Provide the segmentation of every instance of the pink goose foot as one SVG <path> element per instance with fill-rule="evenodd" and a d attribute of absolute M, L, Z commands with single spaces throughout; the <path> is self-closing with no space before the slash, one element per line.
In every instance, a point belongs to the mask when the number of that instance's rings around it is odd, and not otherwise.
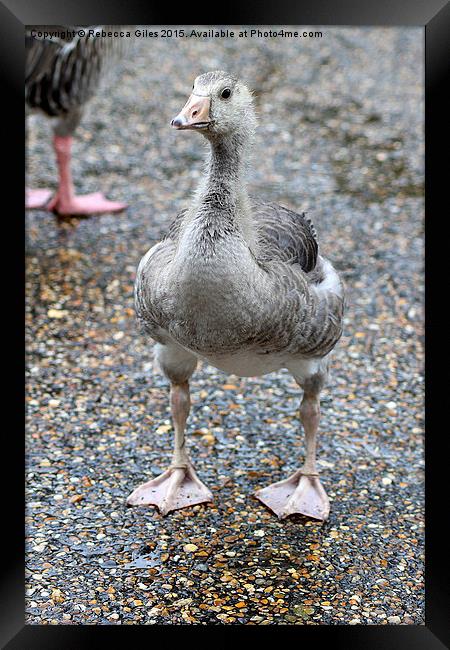
<path fill-rule="evenodd" d="M 119 212 L 124 210 L 128 205 L 124 203 L 111 201 L 105 198 L 101 191 L 83 196 L 71 196 L 66 198 L 60 197 L 57 193 L 50 202 L 46 205 L 46 209 L 63 216 L 80 215 L 90 215 Z"/>
<path fill-rule="evenodd" d="M 52 191 L 47 189 L 26 189 L 25 200 L 25 205 L 26 209 L 43 209 L 52 196 Z"/>
<path fill-rule="evenodd" d="M 270 509 L 281 519 L 296 513 L 324 521 L 328 518 L 330 509 L 328 497 L 319 479 L 318 474 L 303 474 L 302 470 L 298 470 L 288 478 L 257 491 L 254 496 Z"/>
<path fill-rule="evenodd" d="M 198 478 L 192 466 L 188 465 L 187 467 L 171 467 L 156 478 L 145 483 L 134 490 L 127 500 L 127 504 L 131 506 L 148 505 L 153 505 L 157 506 L 161 514 L 165 515 L 174 510 L 180 509 L 213 500 L 213 496 L 209 490 Z"/>

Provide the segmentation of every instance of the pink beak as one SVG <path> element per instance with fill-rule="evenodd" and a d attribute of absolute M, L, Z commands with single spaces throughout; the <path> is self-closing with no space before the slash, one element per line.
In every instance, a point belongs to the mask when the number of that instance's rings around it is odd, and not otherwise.
<path fill-rule="evenodd" d="M 181 111 L 171 122 L 171 126 L 179 130 L 185 129 L 206 128 L 211 122 L 209 113 L 210 105 L 210 97 L 191 94 L 187 102 Z"/>

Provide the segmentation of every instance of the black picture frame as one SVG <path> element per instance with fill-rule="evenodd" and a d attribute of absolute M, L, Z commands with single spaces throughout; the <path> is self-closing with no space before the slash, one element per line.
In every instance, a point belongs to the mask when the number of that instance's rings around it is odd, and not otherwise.
<path fill-rule="evenodd" d="M 204 6 L 205 11 L 192 15 L 191 4 L 165 7 L 135 0 L 102 2 L 41 0 L 2 0 L 0 4 L 0 53 L 4 118 L 11 144 L 2 150 L 10 171 L 7 188 L 11 206 L 3 215 L 5 251 L 11 254 L 4 272 L 7 323 L 10 329 L 7 348 L 16 346 L 13 364 L 3 375 L 8 377 L 7 413 L 12 416 L 3 433 L 3 475 L 7 480 L 2 499 L 3 541 L 9 547 L 3 551 L 0 618 L 1 645 L 11 650 L 98 648 L 114 639 L 119 643 L 130 637 L 147 635 L 146 642 L 168 644 L 180 630 L 186 643 L 194 634 L 216 632 L 214 628 L 199 626 L 164 626 L 163 630 L 145 626 L 32 626 L 24 623 L 24 595 L 23 472 L 24 465 L 23 416 L 23 320 L 20 308 L 12 315 L 11 305 L 20 306 L 24 290 L 24 265 L 19 250 L 23 250 L 24 229 L 22 215 L 24 183 L 24 104 L 23 100 L 24 50 L 24 24 L 175 24 L 191 24 L 196 18 L 208 24 L 280 24 L 386 26 L 423 26 L 425 31 L 426 227 L 426 425 L 426 624 L 422 626 L 328 626 L 300 626 L 293 629 L 300 643 L 328 642 L 335 648 L 433 650 L 450 646 L 449 605 L 450 585 L 447 554 L 448 538 L 445 532 L 447 503 L 445 487 L 447 464 L 444 448 L 449 449 L 445 421 L 447 360 L 445 354 L 448 327 L 445 313 L 446 291 L 442 285 L 448 274 L 445 264 L 448 239 L 440 234 L 447 207 L 444 197 L 448 172 L 448 141 L 445 137 L 449 111 L 445 82 L 450 60 L 450 4 L 444 0 L 381 0 L 376 3 L 366 0 L 311 0 L 294 3 L 280 0 L 262 5 L 229 2 L 213 15 L 210 4 Z M 220 626 L 220 637 L 228 644 L 230 634 L 243 634 L 243 639 L 259 639 L 262 633 L 269 644 L 273 635 L 292 631 L 292 627 Z"/>

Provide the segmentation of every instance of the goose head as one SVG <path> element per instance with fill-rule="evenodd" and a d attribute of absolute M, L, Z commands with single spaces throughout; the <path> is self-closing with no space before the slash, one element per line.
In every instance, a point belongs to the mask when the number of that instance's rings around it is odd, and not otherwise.
<path fill-rule="evenodd" d="M 251 93 L 245 85 L 233 75 L 222 71 L 213 71 L 200 75 L 195 79 L 191 94 L 182 110 L 171 122 L 171 126 L 178 130 L 194 130 L 199 131 L 210 140 L 218 140 L 230 137 L 245 140 L 254 130 L 256 121 Z"/>

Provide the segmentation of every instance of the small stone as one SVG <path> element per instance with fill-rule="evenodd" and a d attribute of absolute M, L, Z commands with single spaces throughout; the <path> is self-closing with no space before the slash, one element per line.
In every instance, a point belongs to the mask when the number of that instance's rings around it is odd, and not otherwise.
<path fill-rule="evenodd" d="M 186 544 L 184 547 L 184 551 L 188 553 L 194 552 L 198 550 L 198 546 L 197 546 L 194 544 Z"/>
<path fill-rule="evenodd" d="M 54 319 L 60 319 L 66 316 L 68 312 L 64 310 L 53 309 L 49 309 L 47 312 L 48 317 Z"/>
<path fill-rule="evenodd" d="M 160 425 L 156 430 L 156 434 L 161 434 L 169 432 L 171 429 L 172 428 L 170 424 L 162 424 L 164 425 Z"/>
<path fill-rule="evenodd" d="M 84 495 L 80 494 L 72 496 L 69 500 L 72 503 L 77 503 L 84 499 Z"/>
<path fill-rule="evenodd" d="M 64 602 L 64 595 L 61 591 L 60 589 L 53 589 L 51 595 L 51 601 L 52 599 L 54 603 L 60 603 Z"/>
<path fill-rule="evenodd" d="M 401 620 L 399 616 L 389 616 L 388 618 L 387 616 L 387 621 L 391 624 L 395 625 L 399 625 L 401 622 Z"/>

